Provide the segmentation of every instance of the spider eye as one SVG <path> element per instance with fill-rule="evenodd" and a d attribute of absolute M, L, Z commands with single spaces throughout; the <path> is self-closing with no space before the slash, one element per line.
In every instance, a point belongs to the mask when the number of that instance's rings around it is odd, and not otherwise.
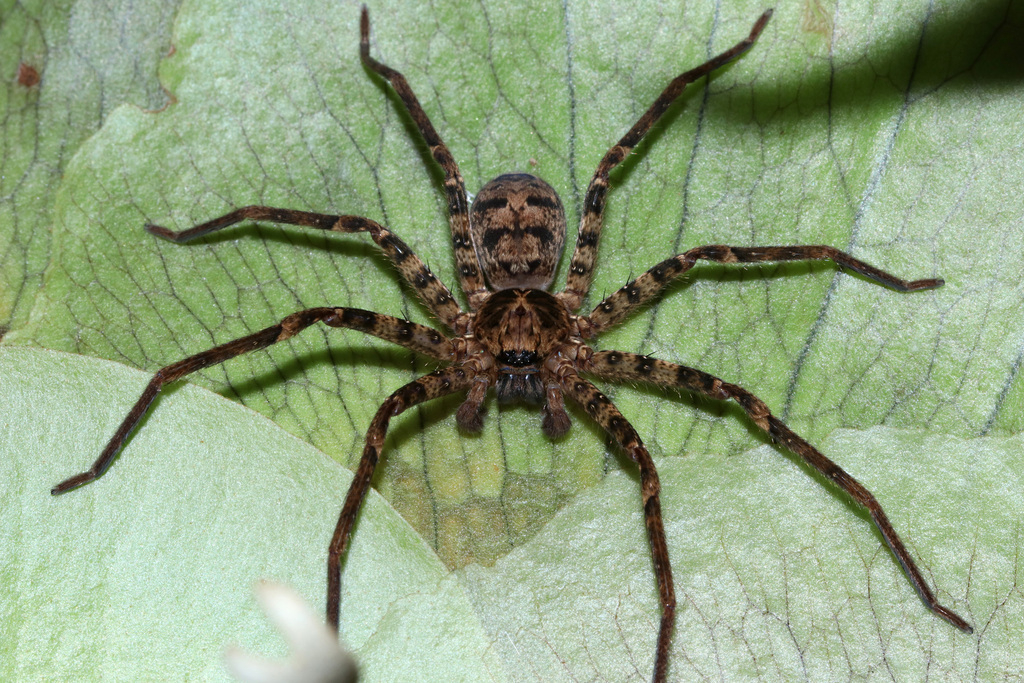
<path fill-rule="evenodd" d="M 496 358 L 499 363 L 513 367 L 520 368 L 535 364 L 537 362 L 538 356 L 536 352 L 524 350 L 514 351 L 510 350 L 500 352 Z"/>

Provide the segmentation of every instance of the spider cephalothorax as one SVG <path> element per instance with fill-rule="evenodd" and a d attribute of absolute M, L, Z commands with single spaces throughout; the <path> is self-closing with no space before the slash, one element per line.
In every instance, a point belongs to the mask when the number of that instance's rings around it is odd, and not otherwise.
<path fill-rule="evenodd" d="M 866 509 L 927 608 L 956 627 L 971 632 L 969 624 L 937 600 L 876 499 L 866 488 L 774 416 L 766 404 L 745 389 L 696 369 L 628 352 L 592 350 L 588 342 L 661 293 L 668 284 L 702 260 L 726 264 L 826 259 L 902 292 L 941 287 L 942 279 L 905 281 L 829 246 L 697 247 L 661 262 L 602 301 L 586 316 L 576 312 L 589 291 L 596 260 L 609 174 L 634 148 L 686 86 L 746 52 L 772 16 L 770 9 L 757 20 L 748 36 L 732 48 L 674 79 L 627 133 L 603 156 L 587 188 L 576 244 L 564 288 L 556 294 L 548 293 L 565 240 L 565 213 L 556 192 L 546 182 L 527 174 L 502 175 L 482 187 L 470 210 L 465 187 L 457 165 L 402 74 L 369 56 L 369 16 L 362 8 L 360 54 L 364 64 L 392 85 L 443 171 L 456 268 L 470 310 L 461 310 L 451 292 L 393 232 L 371 219 L 249 205 L 180 233 L 150 224 L 151 234 L 181 243 L 245 220 L 263 220 L 346 233 L 367 232 L 450 335 L 387 315 L 346 307 L 321 307 L 300 311 L 261 331 L 186 358 L 158 371 L 90 469 L 59 483 L 51 493 L 63 493 L 102 476 L 163 385 L 207 367 L 290 338 L 315 323 L 360 330 L 448 364 L 396 390 L 380 406 L 369 427 L 362 456 L 338 520 L 328 553 L 327 619 L 335 628 L 339 622 L 341 560 L 380 456 L 390 419 L 417 404 L 452 393 L 467 392 L 456 417 L 460 427 L 471 432 L 482 428 L 481 406 L 492 387 L 501 402 L 521 401 L 541 405 L 543 432 L 557 438 L 570 428 L 564 400 L 574 401 L 611 436 L 639 469 L 641 495 L 661 609 L 652 680 L 666 680 L 676 601 L 659 499 L 660 484 L 653 460 L 627 418 L 586 377 L 645 383 L 738 403 L 753 423 L 822 474 Z"/>

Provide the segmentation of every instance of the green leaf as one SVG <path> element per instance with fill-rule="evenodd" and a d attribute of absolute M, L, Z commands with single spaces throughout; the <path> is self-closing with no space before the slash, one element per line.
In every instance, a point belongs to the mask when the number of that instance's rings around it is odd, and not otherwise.
<path fill-rule="evenodd" d="M 168 94 L 154 77 L 157 63 L 168 52 L 172 20 L 179 3 L 166 1 L 141 3 L 130 0 L 31 0 L 23 2 L 0 1 L 0 158 L 0 335 L 26 324 L 45 271 L 61 241 L 54 231 L 54 198 L 71 157 L 115 108 L 126 103 L 154 110 L 168 105 Z M 22 65 L 32 68 L 40 77 L 39 83 L 21 82 L 17 75 Z"/>
<path fill-rule="evenodd" d="M 0 349 L 4 523 L 0 534 L 4 679 L 84 679 L 221 678 L 220 653 L 230 643 L 281 656 L 283 649 L 250 595 L 253 582 L 268 577 L 294 585 L 317 608 L 323 603 L 325 551 L 350 474 L 320 453 L 241 406 L 191 386 L 166 394 L 107 475 L 83 489 L 53 499 L 47 489 L 87 464 L 91 444 L 104 442 L 147 375 L 107 362 L 36 350 Z M 662 498 L 680 605 L 671 665 L 674 678 L 844 679 L 884 669 L 900 679 L 989 679 L 1024 666 L 1017 638 L 1024 609 L 1016 561 L 1022 549 L 1024 442 L 1020 436 L 967 440 L 880 427 L 867 430 L 841 430 L 823 444 L 875 491 L 943 600 L 975 624 L 976 636 L 962 635 L 926 611 L 866 517 L 766 445 L 736 457 L 660 459 Z M 342 640 L 354 648 L 366 680 L 645 680 L 651 668 L 658 610 L 635 476 L 617 471 L 570 503 L 540 533 L 489 568 L 474 564 L 450 574 L 414 531 L 373 492 L 366 503 L 343 573 Z"/>
<path fill-rule="evenodd" d="M 1019 195 L 1010 191 L 1020 139 L 1012 68 L 1002 60 L 1004 7 L 951 5 L 937 12 L 865 10 L 809 16 L 782 5 L 755 49 L 704 88 L 698 83 L 614 178 L 597 278 L 588 306 L 652 264 L 689 246 L 727 241 L 744 244 L 829 243 L 908 277 L 944 276 L 943 290 L 902 296 L 825 264 L 748 268 L 703 266 L 664 299 L 600 341 L 600 347 L 646 352 L 692 364 L 752 388 L 797 429 L 815 441 L 838 427 L 928 427 L 962 436 L 1020 431 L 1018 366 L 1022 347 L 1020 264 L 983 258 L 988 252 L 1021 253 Z M 266 326 L 299 308 L 318 305 L 361 305 L 426 323 L 429 318 L 368 239 L 245 224 L 188 247 L 157 241 L 140 230 L 147 220 L 181 229 L 240 205 L 256 203 L 368 215 L 388 223 L 450 283 L 454 283 L 439 174 L 387 89 L 368 75 L 356 59 L 356 6 L 195 3 L 176 16 L 173 56 L 161 64 L 161 78 L 176 102 L 160 112 L 118 107 L 69 164 L 56 204 L 52 262 L 29 326 L 12 332 L 11 340 L 113 359 L 150 370 Z M 744 36 L 760 7 L 730 5 L 728 16 L 686 7 L 627 17 L 553 4 L 525 14 L 498 3 L 481 12 L 374 9 L 373 52 L 405 70 L 462 166 L 470 189 L 500 171 L 532 169 L 562 189 L 573 224 L 591 168 L 673 74 Z M 572 495 L 599 480 L 608 464 L 594 456 L 595 427 L 579 428 L 560 446 L 540 435 L 535 412 L 492 408 L 487 431 L 477 440 L 456 440 L 447 429 L 400 441 L 383 465 L 379 488 L 452 565 L 492 561 L 528 538 Z M 228 393 L 351 467 L 372 412 L 390 391 L 429 368 L 408 353 L 355 334 L 313 329 L 279 347 L 210 370 L 191 380 Z M 741 452 L 750 446 L 750 428 L 733 409 L 688 402 L 698 410 L 683 410 L 657 392 L 611 388 L 611 394 L 659 454 Z M 451 415 L 455 400 L 419 411 L 397 429 L 416 432 Z M 960 135 L 965 116 L 981 134 Z M 870 21 L 881 12 L 886 29 Z"/>
<path fill-rule="evenodd" d="M 199 388 L 187 386 L 159 398 L 159 419 L 147 419 L 116 464 L 118 473 L 82 490 L 51 498 L 48 489 L 88 463 L 67 456 L 83 453 L 83 444 L 101 443 L 121 418 L 122 398 L 142 390 L 146 374 L 106 361 L 28 349 L 0 350 L 0 405 L 4 418 L 2 435 L 4 524 L 0 533 L 3 641 L 0 674 L 6 680 L 76 679 L 181 680 L 191 677 L 225 679 L 220 657 L 227 644 L 283 656 L 282 642 L 257 609 L 251 588 L 261 577 L 291 584 L 312 604 L 323 605 L 326 550 L 351 473 L 256 413 Z M 419 681 L 424 666 L 438 672 L 444 680 L 481 681 L 489 670 L 501 670 L 464 591 L 451 581 L 436 554 L 375 492 L 368 499 L 345 564 L 341 638 L 356 650 L 368 679 Z M 457 641 L 461 656 L 453 661 L 437 643 Z"/>
<path fill-rule="evenodd" d="M 876 489 L 920 459 L 864 436 L 875 426 L 971 445 L 941 461 L 963 478 L 979 436 L 1020 434 L 1024 399 L 1019 370 L 1024 355 L 1022 198 L 1021 63 L 1016 45 L 1021 6 L 1008 2 L 880 3 L 832 7 L 786 2 L 750 53 L 686 95 L 612 179 L 595 287 L 584 310 L 659 260 L 697 244 L 832 244 L 907 278 L 942 276 L 943 289 L 903 296 L 825 264 L 756 267 L 706 266 L 596 344 L 685 362 L 751 388 L 791 425 Z M 188 247 L 158 242 L 140 229 L 147 220 L 180 229 L 251 202 L 372 217 L 392 227 L 451 285 L 454 281 L 439 173 L 392 95 L 357 63 L 357 5 L 309 1 L 112 7 L 84 3 L 35 11 L 30 3 L 2 9 L 5 56 L 49 49 L 37 91 L 7 86 L 3 195 L 0 200 L 4 345 L 29 344 L 116 360 L 147 371 L 266 326 L 299 308 L 329 304 L 365 307 L 429 323 L 429 317 L 366 238 L 316 235 L 267 225 L 242 225 Z M 404 72 L 458 161 L 471 191 L 501 171 L 530 170 L 560 190 L 573 226 L 596 162 L 672 77 L 743 37 L 764 5 L 742 1 L 723 6 L 663 3 L 625 11 L 615 3 L 537 4 L 529 12 L 507 3 L 411 5 L 397 2 L 372 5 L 374 55 Z M 629 477 L 630 468 L 579 411 L 570 437 L 554 445 L 541 436 L 536 411 L 490 407 L 484 435 L 465 439 L 451 425 L 457 398 L 397 419 L 377 487 L 451 567 L 509 562 L 531 552 L 535 536 L 563 506 Z M 355 461 L 371 414 L 389 392 L 430 368 L 407 353 L 352 333 L 312 329 L 291 341 L 190 378 L 239 400 L 346 465 Z M 736 407 L 634 387 L 605 387 L 660 460 L 667 501 L 679 467 L 717 468 L 765 440 Z M 766 673 L 760 651 L 735 636 L 713 638 L 714 657 L 675 655 L 698 671 Z M 632 594 L 648 620 L 617 619 L 643 631 L 642 643 L 626 647 L 640 679 L 648 677 L 653 589 L 648 564 Z M 718 486 L 705 474 L 692 484 L 721 515 L 745 505 L 743 488 Z M 836 428 L 852 429 L 868 458 L 885 463 L 888 475 L 873 479 L 836 440 Z M 956 600 L 967 600 L 954 573 L 982 562 L 963 555 L 934 568 L 937 583 Z M 851 637 L 830 640 L 829 671 L 889 670 L 846 654 Z M 90 462 L 134 396 L 126 389 L 103 434 L 81 442 L 74 470 Z M 856 624 L 890 610 L 889 598 L 840 615 Z M 760 556 L 721 540 L 707 552 L 746 559 L 757 565 Z M 839 595 L 861 595 L 865 574 L 836 567 L 834 576 L 851 578 Z M 873 553 L 880 542 L 855 515 L 852 530 Z M 165 49 L 171 10 L 173 52 L 154 78 L 152 63 Z M 933 532 L 911 520 L 915 553 L 936 547 L 919 534 Z M 893 502 L 916 495 L 907 481 L 883 499 L 894 518 Z M 763 534 L 770 506 L 739 523 Z M 497 647 L 515 647 L 491 622 L 481 617 Z M 119 21 L 124 44 L 110 41 L 105 12 Z M 679 559 L 676 583 L 701 571 Z M 693 635 L 682 607 L 677 642 Z M 890 573 L 892 561 L 882 552 L 871 566 Z M 891 589 L 906 597 L 907 585 L 895 571 Z M 1011 561 L 1019 543 L 990 551 Z M 133 39 L 137 25 L 156 36 L 150 43 Z M 779 550 L 788 571 L 802 560 Z M 830 594 L 834 608 L 859 601 Z M 621 525 L 630 534 L 641 528 L 638 517 Z M 816 485 L 802 476 L 787 491 Z M 782 589 L 764 599 L 806 594 Z M 783 487 L 776 466 L 767 483 Z M 923 611 L 911 593 L 908 612 Z"/>

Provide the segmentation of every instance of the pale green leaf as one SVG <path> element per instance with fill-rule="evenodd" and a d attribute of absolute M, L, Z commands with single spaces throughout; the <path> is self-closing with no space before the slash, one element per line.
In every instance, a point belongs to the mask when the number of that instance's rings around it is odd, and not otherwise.
<path fill-rule="evenodd" d="M 167 394 L 105 478 L 55 499 L 47 489 L 87 464 L 147 377 L 119 365 L 51 352 L 0 350 L 4 523 L 0 531 L 2 677 L 9 680 L 222 678 L 221 652 L 230 642 L 280 657 L 284 650 L 250 596 L 254 581 L 268 577 L 294 585 L 318 610 L 323 603 L 326 547 L 350 474 L 318 452 L 245 408 L 192 386 Z M 821 444 L 875 491 L 943 600 L 975 624 L 976 635 L 961 634 L 927 612 L 866 517 L 767 445 L 735 457 L 662 458 L 663 504 L 680 605 L 671 665 L 674 679 L 842 680 L 891 674 L 898 680 L 989 680 L 1024 667 L 1018 636 L 1024 607 L 1019 578 L 1024 504 L 1024 445 L 1020 436 L 964 439 L 880 427 L 862 431 L 842 430 Z M 366 680 L 647 680 L 652 663 L 658 608 L 635 477 L 618 471 L 576 498 L 535 537 L 489 568 L 473 564 L 450 575 L 427 545 L 374 493 L 366 503 L 343 574 L 342 641 L 354 648 Z"/>
<path fill-rule="evenodd" d="M 82 490 L 52 498 L 48 489 L 87 464 L 84 445 L 102 443 L 124 413 L 123 399 L 142 389 L 146 375 L 110 362 L 28 349 L 0 349 L 0 445 L 5 465 L 0 480 L 4 522 L 1 528 L 0 677 L 6 680 L 145 680 L 226 679 L 220 656 L 228 644 L 282 657 L 284 645 L 258 609 L 251 589 L 264 577 L 291 585 L 320 610 L 324 601 L 326 550 L 351 473 L 257 414 L 195 386 L 161 396 L 159 418 L 147 421 L 116 464 L 117 473 Z M 500 680 L 501 667 L 464 591 L 451 581 L 436 554 L 376 493 L 370 494 L 345 564 L 341 639 L 356 651 L 367 679 L 420 681 L 424 667 L 437 672 L 439 680 Z"/>

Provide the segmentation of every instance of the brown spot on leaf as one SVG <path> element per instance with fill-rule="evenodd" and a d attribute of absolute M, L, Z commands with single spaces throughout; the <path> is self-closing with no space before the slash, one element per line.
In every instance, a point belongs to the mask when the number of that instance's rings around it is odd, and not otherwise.
<path fill-rule="evenodd" d="M 41 79 L 40 75 L 37 69 L 31 65 L 20 61 L 16 79 L 18 84 L 26 88 L 31 88 L 36 86 L 40 83 Z"/>

